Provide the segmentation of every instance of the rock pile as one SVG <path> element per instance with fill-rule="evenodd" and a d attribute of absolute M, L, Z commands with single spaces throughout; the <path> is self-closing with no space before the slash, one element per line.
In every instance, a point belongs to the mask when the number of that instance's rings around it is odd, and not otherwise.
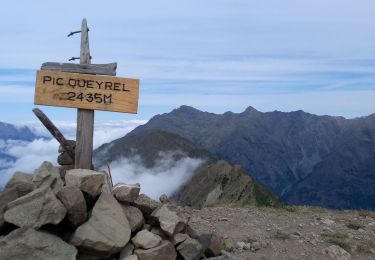
<path fill-rule="evenodd" d="M 165 195 L 161 199 L 162 203 L 153 200 L 144 194 L 140 194 L 140 185 L 117 184 L 113 189 L 108 189 L 108 181 L 105 173 L 90 170 L 74 169 L 68 170 L 56 167 L 45 161 L 33 174 L 15 173 L 0 194 L 0 259 L 75 259 L 170 260 L 179 259 L 183 260 L 214 259 L 231 259 L 229 255 L 221 253 L 224 245 L 222 238 L 216 234 L 200 234 L 189 225 L 188 218 L 179 213 L 179 208 L 171 204 Z"/>

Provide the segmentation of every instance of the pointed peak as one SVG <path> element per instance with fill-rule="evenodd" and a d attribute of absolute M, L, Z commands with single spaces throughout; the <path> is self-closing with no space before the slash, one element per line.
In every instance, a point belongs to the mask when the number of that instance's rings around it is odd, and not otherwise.
<path fill-rule="evenodd" d="M 251 113 L 258 112 L 256 113 L 260 112 L 254 108 L 255 107 L 250 106 L 248 107 L 247 107 L 245 111 L 242 113 Z"/>
<path fill-rule="evenodd" d="M 188 113 L 201 112 L 203 112 L 193 107 L 185 105 L 183 105 L 178 108 L 173 110 L 172 113 Z"/>

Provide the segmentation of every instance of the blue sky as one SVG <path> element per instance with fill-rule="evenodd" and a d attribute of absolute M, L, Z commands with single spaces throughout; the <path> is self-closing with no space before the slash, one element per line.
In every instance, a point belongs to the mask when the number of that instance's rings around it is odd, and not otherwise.
<path fill-rule="evenodd" d="M 310 113 L 336 115 L 348 117 L 364 116 L 375 112 L 375 2 L 371 0 L 315 0 L 253 1 L 247 0 L 131 1 L 54 1 L 2 1 L 0 25 L 1 38 L 0 49 L 0 121 L 19 122 L 34 119 L 32 114 L 35 73 L 42 63 L 48 61 L 66 62 L 70 57 L 79 55 L 79 36 L 67 38 L 69 32 L 80 28 L 82 18 L 87 17 L 90 33 L 90 48 L 94 63 L 118 62 L 118 76 L 137 78 L 141 79 L 138 115 L 107 112 L 96 112 L 96 120 L 124 120 L 147 119 L 156 114 L 167 112 L 181 105 L 190 105 L 205 111 L 220 113 L 227 111 L 241 112 L 249 105 L 261 111 L 292 111 L 301 109 Z M 54 120 L 75 120 L 76 109 L 51 107 L 40 107 Z"/>

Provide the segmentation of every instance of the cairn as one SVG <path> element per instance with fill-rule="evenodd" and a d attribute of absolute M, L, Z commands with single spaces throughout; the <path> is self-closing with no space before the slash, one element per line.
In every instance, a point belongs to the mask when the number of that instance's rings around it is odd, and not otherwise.
<path fill-rule="evenodd" d="M 165 195 L 161 196 L 162 203 L 155 201 L 144 194 L 140 194 L 140 184 L 118 184 L 113 187 L 108 180 L 106 173 L 81 169 L 72 169 L 74 162 L 67 157 L 65 151 L 60 149 L 59 163 L 62 167 L 56 167 L 46 161 L 32 174 L 18 172 L 14 174 L 0 194 L 0 259 L 86 259 L 153 260 L 171 260 L 180 259 L 184 260 L 213 259 L 233 259 L 226 255 L 222 255 L 223 239 L 216 234 L 202 234 L 192 228 L 187 217 L 181 214 L 181 208 L 173 205 Z"/>

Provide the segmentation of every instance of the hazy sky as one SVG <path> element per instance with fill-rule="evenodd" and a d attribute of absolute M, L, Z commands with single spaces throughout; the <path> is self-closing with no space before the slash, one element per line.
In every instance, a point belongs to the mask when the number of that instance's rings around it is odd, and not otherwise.
<path fill-rule="evenodd" d="M 79 55 L 79 35 L 69 38 L 65 37 L 69 32 L 80 28 L 82 17 L 88 19 L 92 63 L 118 62 L 118 76 L 140 78 L 139 115 L 106 112 L 96 112 L 97 120 L 124 120 L 147 119 L 155 114 L 167 112 L 183 104 L 193 106 L 206 111 L 221 113 L 228 110 L 240 112 L 250 105 L 261 111 L 289 111 L 301 109 L 311 113 L 337 115 L 349 117 L 367 115 L 375 111 L 375 0 L 287 0 L 253 1 L 247 0 L 113 1 L 2 1 L 0 12 L 0 121 L 16 122 L 33 119 L 32 113 L 35 73 L 42 63 L 48 61 L 66 62 L 70 57 Z M 75 120 L 76 109 L 41 107 L 51 118 L 58 120 Z"/>

